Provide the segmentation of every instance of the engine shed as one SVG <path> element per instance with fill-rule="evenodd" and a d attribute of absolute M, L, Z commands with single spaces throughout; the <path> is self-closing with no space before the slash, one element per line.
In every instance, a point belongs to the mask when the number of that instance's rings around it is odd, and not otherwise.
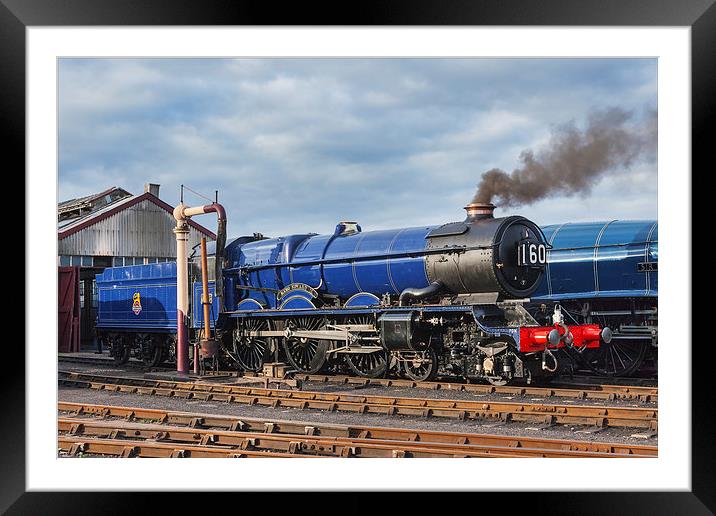
<path fill-rule="evenodd" d="M 98 292 L 95 277 L 108 267 L 167 262 L 176 260 L 176 243 L 172 230 L 176 223 L 172 213 L 174 208 L 159 198 L 159 184 L 146 184 L 143 193 L 134 195 L 124 189 L 115 186 L 100 192 L 58 203 L 58 258 L 59 292 L 59 350 L 64 351 L 78 351 L 78 346 L 72 342 L 90 345 L 95 333 L 94 323 L 96 314 Z M 189 247 L 197 246 L 204 235 L 210 242 L 217 238 L 213 232 L 190 220 Z"/>

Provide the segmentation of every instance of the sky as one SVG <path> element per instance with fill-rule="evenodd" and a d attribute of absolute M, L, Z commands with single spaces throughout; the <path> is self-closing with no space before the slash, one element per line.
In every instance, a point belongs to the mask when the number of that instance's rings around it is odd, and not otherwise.
<path fill-rule="evenodd" d="M 495 167 L 510 171 L 520 166 L 520 153 L 529 149 L 539 153 L 557 127 L 572 123 L 581 128 L 593 111 L 616 108 L 632 113 L 636 120 L 657 109 L 657 61 L 653 59 L 133 59 L 59 59 L 59 201 L 81 196 L 118 186 L 138 195 L 146 182 L 161 184 L 160 197 L 173 206 L 178 203 L 181 183 L 213 199 L 215 189 L 227 211 L 229 237 L 258 232 L 272 236 L 309 232 L 330 233 L 339 220 L 357 221 L 364 230 L 441 224 L 465 218 L 462 207 L 470 201 L 483 173 Z M 544 199 L 529 205 L 496 209 L 495 216 L 521 214 L 540 224 L 609 219 L 649 219 L 657 217 L 657 169 L 655 159 L 646 159 L 609 171 L 588 193 Z M 190 205 L 206 204 L 206 200 L 187 192 L 184 201 Z M 195 221 L 212 229 L 216 222 L 205 215 Z"/>

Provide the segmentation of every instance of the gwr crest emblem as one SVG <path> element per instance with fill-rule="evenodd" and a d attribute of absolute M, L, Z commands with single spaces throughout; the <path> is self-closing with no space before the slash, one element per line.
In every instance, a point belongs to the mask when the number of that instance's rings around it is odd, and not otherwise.
<path fill-rule="evenodd" d="M 132 310 L 135 315 L 139 315 L 142 310 L 141 301 L 139 292 L 135 292 L 133 295 L 133 301 Z"/>

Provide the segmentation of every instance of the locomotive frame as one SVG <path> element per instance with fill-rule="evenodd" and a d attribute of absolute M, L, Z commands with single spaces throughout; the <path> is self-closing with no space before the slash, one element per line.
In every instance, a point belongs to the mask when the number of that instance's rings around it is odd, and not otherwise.
<path fill-rule="evenodd" d="M 269 356 L 277 358 L 280 349 L 295 370 L 305 373 L 316 373 L 326 365 L 342 368 L 341 358 L 350 371 L 360 376 L 372 377 L 383 376 L 390 368 L 416 381 L 432 379 L 438 374 L 485 380 L 500 386 L 517 377 L 528 381 L 543 375 L 545 362 L 544 350 L 531 350 L 534 341 L 521 330 L 529 316 L 519 303 L 511 302 L 492 305 L 452 305 L 447 303 L 438 305 L 358 307 L 345 308 L 243 311 L 224 314 L 229 321 L 219 325 L 230 330 L 224 334 L 226 348 L 233 350 L 233 357 L 244 369 L 258 371 Z M 519 313 L 519 320 L 501 321 L 506 313 Z M 536 321 L 530 320 L 532 328 L 538 328 Z M 540 330 L 546 335 L 553 327 Z"/>

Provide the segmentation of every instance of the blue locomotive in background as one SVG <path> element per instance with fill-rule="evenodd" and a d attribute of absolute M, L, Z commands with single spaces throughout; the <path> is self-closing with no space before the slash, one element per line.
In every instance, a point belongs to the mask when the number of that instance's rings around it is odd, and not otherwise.
<path fill-rule="evenodd" d="M 365 232 L 356 222 L 340 222 L 331 234 L 321 235 L 310 233 L 265 239 L 261 234 L 230 240 L 218 257 L 221 271 L 223 299 L 213 295 L 210 322 L 222 344 L 222 357 L 245 371 L 259 371 L 267 360 L 286 360 L 297 372 L 314 373 L 324 368 L 347 369 L 361 376 L 378 377 L 390 370 L 420 381 L 441 373 L 503 384 L 516 378 L 528 380 L 556 371 L 558 361 L 552 350 L 566 347 L 584 352 L 610 341 L 611 332 L 596 324 L 567 324 L 559 306 L 550 307 L 549 320 L 540 324 L 525 306 L 543 281 L 548 267 L 549 242 L 545 233 L 532 221 L 520 216 L 493 218 L 493 204 L 468 204 L 466 220 L 455 223 Z M 107 269 L 97 280 L 99 289 L 98 330 L 117 361 L 126 361 L 132 353 L 152 365 L 172 358 L 176 324 L 176 265 L 169 263 Z M 191 326 L 196 331 L 202 324 L 200 271 L 198 256 L 192 258 L 189 274 L 192 295 Z"/>
<path fill-rule="evenodd" d="M 562 310 L 570 321 L 577 324 L 594 323 L 610 327 L 613 333 L 612 342 L 602 345 L 598 358 L 591 363 L 600 373 L 618 376 L 632 373 L 640 368 L 646 357 L 656 361 L 658 340 L 658 224 L 657 220 L 627 221 L 613 220 L 597 222 L 569 223 L 545 226 L 542 229 L 551 248 L 543 280 L 531 298 L 530 312 L 540 320 L 540 310 L 544 317 L 553 303 L 560 303 Z"/>

